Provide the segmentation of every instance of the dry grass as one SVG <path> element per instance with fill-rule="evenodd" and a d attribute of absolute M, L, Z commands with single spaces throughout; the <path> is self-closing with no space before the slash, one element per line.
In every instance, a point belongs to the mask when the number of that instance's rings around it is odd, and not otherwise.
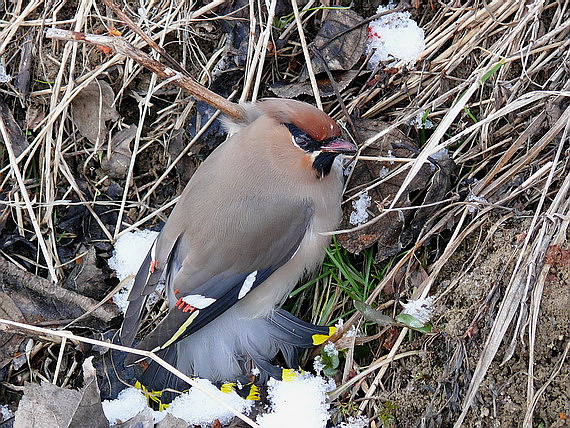
<path fill-rule="evenodd" d="M 450 295 L 481 254 L 486 243 L 506 219 L 530 218 L 492 307 L 486 313 L 488 327 L 458 411 L 452 416 L 456 427 L 462 425 L 501 346 L 515 347 L 522 336 L 528 344 L 525 403 L 520 423 L 531 427 L 542 395 L 564 364 L 570 339 L 565 337 L 565 352 L 554 364 L 548 383 L 535 384 L 534 344 L 536 331 L 541 322 L 541 301 L 550 264 L 544 260 L 548 249 L 566 242 L 570 217 L 569 133 L 570 127 L 570 4 L 566 1 L 533 1 L 497 0 L 463 5 L 437 3 L 435 10 L 419 9 L 417 20 L 425 30 L 427 49 L 415 68 L 391 75 L 380 72 L 384 85 L 368 85 L 366 72 L 340 93 L 348 112 L 367 118 L 381 118 L 392 125 L 360 145 L 364 148 L 396 127 L 412 135 L 411 120 L 424 112 L 437 126 L 413 161 L 401 162 L 402 186 L 391 208 L 429 157 L 445 147 L 459 167 L 450 202 L 440 207 L 429 230 L 423 230 L 414 246 L 391 264 L 369 292 L 366 302 L 377 306 L 382 292 L 422 257 L 424 245 L 442 235 L 438 254 L 429 258 L 424 279 L 403 292 L 409 299 L 436 294 L 438 301 Z M 66 275 L 58 250 L 57 209 L 73 200 L 86 208 L 99 228 L 101 236 L 111 242 L 126 231 L 159 222 L 176 199 L 163 189 L 173 186 L 172 174 L 216 117 L 196 126 L 197 135 L 176 158 L 169 157 L 167 146 L 186 125 L 196 103 L 181 90 L 163 84 L 127 57 L 72 42 L 51 41 L 44 38 L 45 28 L 68 29 L 89 33 L 124 27 L 99 3 L 89 0 L 51 4 L 39 1 L 9 3 L 0 24 L 0 58 L 15 75 L 21 46 L 28 36 L 34 41 L 37 53 L 31 71 L 34 81 L 27 99 L 13 82 L 0 86 L 0 94 L 11 103 L 18 121 L 27 123 L 27 148 L 18 153 L 2 120 L 0 130 L 7 150 L 1 156 L 0 194 L 20 235 L 38 242 L 35 271 L 57 282 Z M 173 53 L 196 80 L 209 86 L 216 63 L 226 54 L 226 34 L 219 35 L 218 20 L 236 20 L 235 13 L 222 17 L 198 4 L 162 0 L 143 10 L 128 9 L 145 33 Z M 115 88 L 116 106 L 131 106 L 130 121 L 139 124 L 120 198 L 105 201 L 95 197 L 109 180 L 99 168 L 99 160 L 111 155 L 110 136 L 126 124 L 123 117 L 108 130 L 109 139 L 92 143 L 81 137 L 72 119 L 70 103 L 90 82 L 104 78 Z M 272 26 L 278 1 L 273 0 L 260 11 L 257 2 L 249 1 L 249 17 L 252 32 L 243 77 L 233 95 L 242 101 L 259 99 L 265 85 L 286 78 L 289 71 L 275 51 L 267 55 L 269 43 L 285 33 L 290 37 L 283 50 L 289 57 L 308 57 L 314 19 L 327 12 L 294 6 L 294 18 L 281 34 Z M 375 351 L 374 359 L 358 360 L 354 353 L 355 340 L 348 344 L 341 383 L 333 395 L 338 403 L 358 403 L 351 411 L 367 415 L 379 425 L 395 362 L 422 351 L 409 349 L 409 331 L 403 327 L 388 352 Z M 309 298 L 319 308 L 327 301 L 328 321 L 348 312 L 353 303 L 329 280 L 323 280 Z M 441 275 L 468 239 L 484 229 L 486 234 L 472 261 L 446 289 L 439 286 Z M 337 119 L 346 121 L 339 100 L 326 100 L 321 103 Z M 143 39 L 126 29 L 124 38 L 138 48 L 146 48 Z M 150 159 L 159 159 L 163 164 L 142 173 L 138 167 Z M 101 219 L 103 212 L 113 212 L 116 221 L 111 226 Z M 345 324 L 346 329 L 363 323 L 356 313 Z M 315 104 L 322 102 L 311 70 Z M 44 112 L 31 118 L 30 106 Z M 346 195 L 356 195 L 349 181 Z M 312 312 L 322 321 L 324 309 Z M 360 162 L 383 161 L 363 157 Z"/>

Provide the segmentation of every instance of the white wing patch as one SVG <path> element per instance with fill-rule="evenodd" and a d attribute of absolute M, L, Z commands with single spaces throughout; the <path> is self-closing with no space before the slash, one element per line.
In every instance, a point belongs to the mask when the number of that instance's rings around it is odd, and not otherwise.
<path fill-rule="evenodd" d="M 256 279 L 257 273 L 257 271 L 253 271 L 255 272 L 250 273 L 245 279 L 238 295 L 238 299 L 242 299 L 251 289 Z"/>
<path fill-rule="evenodd" d="M 203 309 L 209 306 L 214 303 L 217 299 L 207 297 L 198 294 L 196 295 L 188 295 L 182 298 L 182 301 L 189 305 L 194 307 L 198 309 Z"/>

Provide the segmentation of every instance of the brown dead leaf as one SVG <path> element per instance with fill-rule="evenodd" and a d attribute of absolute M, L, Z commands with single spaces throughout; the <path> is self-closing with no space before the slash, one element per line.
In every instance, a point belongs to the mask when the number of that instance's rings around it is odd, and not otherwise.
<path fill-rule="evenodd" d="M 377 261 L 381 261 L 396 254 L 416 238 L 429 219 L 439 207 L 435 206 L 412 210 L 390 211 L 377 221 L 359 230 L 338 235 L 337 238 L 343 247 L 354 253 L 358 253 L 378 242 Z M 450 183 L 449 177 L 454 165 L 445 152 L 441 153 L 437 162 L 440 167 L 430 164 L 424 165 L 408 187 L 397 204 L 397 208 L 401 208 L 434 202 L 442 199 L 449 189 Z M 347 195 L 355 194 L 363 188 L 387 176 L 399 166 L 397 162 L 361 161 L 357 163 L 347 190 Z M 398 130 L 393 130 L 362 152 L 364 156 L 414 158 L 417 154 L 404 146 L 415 147 L 415 143 Z M 368 210 L 370 215 L 368 220 L 380 215 L 383 209 L 389 206 L 392 199 L 399 189 L 405 176 L 404 172 L 384 182 L 368 192 L 372 202 Z M 387 128 L 388 124 L 378 120 L 366 120 L 356 121 L 359 140 L 363 141 Z M 357 226 L 350 223 L 350 216 L 354 209 L 352 203 L 346 203 L 343 208 L 344 214 L 341 229 L 351 229 Z"/>
<path fill-rule="evenodd" d="M 188 423 L 181 419 L 174 416 L 170 413 L 167 413 L 167 414 L 164 419 L 161 420 L 156 426 L 156 428 L 186 428 L 188 427 Z"/>
<path fill-rule="evenodd" d="M 13 360 L 12 359 L 18 351 L 21 344 L 25 338 L 24 336 L 16 335 L 8 331 L 0 331 L 0 370 Z M 26 321 L 22 313 L 12 299 L 7 294 L 0 292 L 0 318 L 25 323 Z"/>
<path fill-rule="evenodd" d="M 104 415 L 94 369 L 92 363 L 92 356 L 83 363 L 84 387 L 79 390 L 74 390 L 62 388 L 47 382 L 41 384 L 27 383 L 24 387 L 24 394 L 15 415 L 14 428 L 84 427 L 109 428 L 109 422 Z"/>
<path fill-rule="evenodd" d="M 9 106 L 1 96 L 0 98 L 0 119 L 3 122 L 10 140 L 15 156 L 18 157 L 28 147 L 28 143 L 24 134 L 15 119 Z M 0 135 L 0 141 L 4 142 Z"/>
<path fill-rule="evenodd" d="M 114 106 L 114 99 L 115 95 L 111 86 L 106 82 L 102 80 L 94 80 L 77 95 L 72 102 L 72 111 L 73 121 L 81 134 L 93 144 L 99 141 L 99 145 L 105 143 L 107 137 L 108 129 L 105 122 L 110 120 L 114 121 L 118 120 L 120 116 Z"/>
<path fill-rule="evenodd" d="M 118 428 L 151 428 L 155 427 L 153 414 L 150 408 L 146 407 L 140 412 L 135 416 L 125 422 L 113 425 L 113 427 Z M 176 428 L 173 425 L 172 428 Z M 169 428 L 172 426 L 168 425 Z M 188 426 L 188 424 L 185 425 Z"/>
<path fill-rule="evenodd" d="M 270 86 L 270 90 L 276 95 L 282 98 L 295 98 L 301 95 L 313 95 L 312 87 L 309 81 L 306 80 L 302 82 L 288 83 L 278 82 Z M 334 77 L 336 89 L 340 91 L 344 90 L 358 74 L 358 71 L 351 71 L 336 73 Z M 324 76 L 317 79 L 317 87 L 318 85 L 320 95 L 325 98 L 335 96 L 335 91 L 328 77 Z"/>
<path fill-rule="evenodd" d="M 137 132 L 137 126 L 133 124 L 114 134 L 111 139 L 111 152 L 110 157 L 103 160 L 101 164 L 103 170 L 112 178 L 119 179 L 123 179 L 127 174 L 132 155 L 130 144 L 135 137 Z"/>
<path fill-rule="evenodd" d="M 76 260 L 75 265 L 73 269 L 66 279 L 65 284 L 65 288 L 73 290 L 81 295 L 93 298 L 97 300 L 106 294 L 109 285 L 105 281 L 105 276 L 103 272 L 96 264 L 96 252 L 94 247 L 90 247 L 87 251 L 83 244 L 79 249 L 78 253 L 85 253 L 80 259 Z"/>
<path fill-rule="evenodd" d="M 557 245 L 553 245 L 548 248 L 545 257 L 545 263 L 550 265 L 554 267 L 559 267 L 570 266 L 570 249 L 564 249 Z"/>
<path fill-rule="evenodd" d="M 313 70 L 316 75 L 326 71 L 325 62 L 329 70 L 351 70 L 364 53 L 367 36 L 367 25 L 356 26 L 363 21 L 362 17 L 352 10 L 331 10 L 328 14 L 314 41 L 314 47 L 318 49 L 323 59 L 312 57 Z M 306 69 L 302 74 L 306 79 L 308 76 Z"/>

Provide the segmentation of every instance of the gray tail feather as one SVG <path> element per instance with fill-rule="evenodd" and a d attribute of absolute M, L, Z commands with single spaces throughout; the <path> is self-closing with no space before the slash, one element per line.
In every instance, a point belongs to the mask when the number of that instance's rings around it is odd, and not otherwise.
<path fill-rule="evenodd" d="M 279 350 L 282 354 L 286 367 L 294 369 L 299 368 L 299 353 L 302 349 L 313 347 L 313 335 L 329 335 L 329 327 L 317 326 L 299 319 L 282 309 L 276 309 L 264 320 L 258 319 L 259 324 L 255 328 L 251 325 L 241 331 L 250 331 L 249 339 L 238 342 L 242 345 L 228 343 L 228 358 L 236 358 L 241 368 L 241 375 L 248 375 L 250 367 L 248 361 L 252 362 L 260 371 L 258 382 L 265 383 L 270 376 L 281 381 L 283 372 L 281 367 L 274 365 L 272 361 Z M 178 362 L 182 371 L 195 370 L 198 376 L 201 372 L 200 363 L 193 359 L 188 357 L 193 352 L 209 352 L 202 347 L 210 341 L 210 336 L 206 335 L 202 338 L 191 336 L 180 343 L 169 346 L 157 354 L 176 368 Z M 179 391 L 187 390 L 189 385 L 153 361 L 152 361 L 138 380 L 150 391 L 160 391 L 168 389 Z M 161 398 L 162 403 L 167 403 L 175 397 L 174 393 L 164 392 Z M 184 353 L 184 358 L 179 361 L 178 356 L 179 351 Z M 192 341 L 196 342 L 191 348 L 186 341 Z M 183 361 L 194 361 L 194 364 L 184 364 Z M 226 364 L 224 359 L 216 364 Z M 231 333 L 225 340 L 231 341 Z M 237 372 L 233 376 L 240 376 Z M 240 324 L 236 328 L 244 326 Z M 222 351 L 219 355 L 225 355 Z M 221 379 L 210 379 L 217 381 Z"/>
<path fill-rule="evenodd" d="M 328 335 L 330 327 L 314 325 L 295 317 L 283 309 L 279 308 L 274 311 L 268 318 L 270 325 L 269 333 L 275 341 L 284 358 L 286 365 L 290 368 L 297 369 L 299 366 L 299 353 L 301 349 L 313 347 L 313 335 Z M 264 361 L 263 367 L 253 355 L 252 358 L 259 368 L 274 378 L 281 379 L 281 370 L 277 367 L 270 364 L 270 362 Z M 269 363 L 271 370 L 266 364 Z"/>
<path fill-rule="evenodd" d="M 269 332 L 275 340 L 299 348 L 308 348 L 313 346 L 313 335 L 327 335 L 329 332 L 329 327 L 315 325 L 304 321 L 295 317 L 286 311 L 279 308 L 272 313 L 268 319 L 273 327 Z"/>

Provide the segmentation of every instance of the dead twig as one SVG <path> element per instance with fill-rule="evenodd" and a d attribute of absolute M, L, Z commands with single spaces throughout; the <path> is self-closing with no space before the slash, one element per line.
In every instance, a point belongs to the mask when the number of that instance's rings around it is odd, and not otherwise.
<path fill-rule="evenodd" d="M 43 296 L 56 299 L 64 303 L 74 305 L 91 314 L 93 316 L 105 322 L 108 322 L 121 314 L 116 306 L 104 305 L 97 308 L 98 302 L 88 297 L 83 296 L 70 290 L 64 288 L 59 285 L 48 280 L 18 268 L 16 265 L 0 257 L 0 282 L 26 288 L 35 292 Z"/>
<path fill-rule="evenodd" d="M 46 37 L 52 39 L 70 41 L 77 41 L 110 48 L 117 52 L 135 61 L 142 66 L 154 73 L 159 77 L 178 86 L 189 93 L 196 98 L 207 103 L 225 114 L 231 118 L 238 120 L 243 120 L 245 116 L 245 112 L 243 108 L 237 104 L 229 101 L 206 88 L 198 83 L 192 78 L 170 68 L 152 58 L 147 54 L 120 37 L 97 35 L 82 33 L 74 31 L 55 29 L 46 29 Z"/>

